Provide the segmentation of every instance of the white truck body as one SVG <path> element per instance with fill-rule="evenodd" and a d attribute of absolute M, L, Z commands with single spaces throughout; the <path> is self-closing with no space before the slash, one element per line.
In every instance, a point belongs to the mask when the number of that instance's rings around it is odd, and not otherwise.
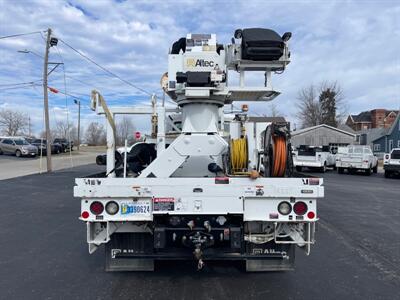
<path fill-rule="evenodd" d="M 389 153 L 385 153 L 384 155 L 383 168 L 385 173 L 385 177 L 390 177 L 391 175 L 400 174 L 400 148 L 395 148 Z"/>
<path fill-rule="evenodd" d="M 317 147 L 309 147 L 305 149 L 299 149 L 294 152 L 293 161 L 294 165 L 298 171 L 301 171 L 303 167 L 314 168 L 318 168 L 321 172 L 325 172 L 327 167 L 335 167 L 336 157 L 335 155 L 328 151 L 322 151 L 326 149 L 324 149 Z"/>
<path fill-rule="evenodd" d="M 301 247 L 308 255 L 314 240 L 315 225 L 318 220 L 317 200 L 324 196 L 323 179 L 295 177 L 290 150 L 290 127 L 288 123 L 251 122 L 244 107 L 232 120 L 225 120 L 223 106 L 239 100 L 270 101 L 281 93 L 272 89 L 271 74 L 276 71 L 283 71 L 290 60 L 287 42 L 291 34 L 285 33 L 276 47 L 258 48 L 260 43 L 251 44 L 257 49 L 248 52 L 246 60 L 240 55 L 244 48 L 238 43 L 219 47 L 214 34 L 190 34 L 174 43 L 169 58 L 169 67 L 161 82 L 164 90 L 177 104 L 177 108 L 168 108 L 158 104 L 154 94 L 151 98 L 152 107 L 107 107 L 104 98 L 96 91 L 92 91 L 92 108 L 96 113 L 107 117 L 107 143 L 106 172 L 87 178 L 75 179 L 74 196 L 81 198 L 81 220 L 86 223 L 89 252 L 93 253 L 98 247 L 105 244 L 106 271 L 149 271 L 154 269 L 154 260 L 196 259 L 200 269 L 206 260 L 218 259 L 245 260 L 247 271 L 293 270 L 295 246 Z M 135 145 L 129 153 L 115 151 L 115 124 L 113 120 L 117 114 L 146 114 L 152 116 L 152 138 Z M 245 84 L 244 71 L 265 71 L 265 86 L 248 88 Z M 269 40 L 272 33 L 275 40 L 281 38 L 271 30 L 249 28 L 251 39 Z M 240 71 L 240 86 L 227 85 L 227 70 Z M 263 52 L 267 61 L 248 58 Z M 246 35 L 245 30 L 235 32 L 236 39 Z"/>
<path fill-rule="evenodd" d="M 377 173 L 378 162 L 377 157 L 373 155 L 372 149 L 368 146 L 358 145 L 351 145 L 347 147 L 347 153 L 340 154 L 336 159 L 336 167 L 339 173 L 343 173 L 346 168 L 350 172 L 354 172 L 360 170 L 362 170 L 369 174 L 372 172 Z"/>

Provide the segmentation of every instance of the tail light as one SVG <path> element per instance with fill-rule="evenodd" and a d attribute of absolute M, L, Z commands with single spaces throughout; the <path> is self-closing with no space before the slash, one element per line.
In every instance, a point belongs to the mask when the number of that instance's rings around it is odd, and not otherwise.
<path fill-rule="evenodd" d="M 315 215 L 315 213 L 311 211 L 307 213 L 307 217 L 310 219 L 314 219 Z"/>
<path fill-rule="evenodd" d="M 308 208 L 306 203 L 299 201 L 301 202 L 296 202 L 293 207 L 294 212 L 298 215 L 303 215 L 307 212 Z"/>
<path fill-rule="evenodd" d="M 106 204 L 106 212 L 111 215 L 115 215 L 119 210 L 119 206 L 116 202 L 112 201 L 111 201 Z"/>
<path fill-rule="evenodd" d="M 101 202 L 97 201 L 93 202 L 92 202 L 90 206 L 90 210 L 94 215 L 98 215 L 102 214 L 104 210 L 104 206 Z"/>
<path fill-rule="evenodd" d="M 362 162 L 367 163 L 368 163 L 368 160 L 365 160 Z"/>
<path fill-rule="evenodd" d="M 287 215 L 292 211 L 292 207 L 291 207 L 290 203 L 289 203 L 285 201 L 283 202 L 282 202 L 278 205 L 278 209 L 279 213 L 283 215 Z"/>
<path fill-rule="evenodd" d="M 387 153 L 385 156 L 385 159 L 389 159 L 389 155 Z"/>

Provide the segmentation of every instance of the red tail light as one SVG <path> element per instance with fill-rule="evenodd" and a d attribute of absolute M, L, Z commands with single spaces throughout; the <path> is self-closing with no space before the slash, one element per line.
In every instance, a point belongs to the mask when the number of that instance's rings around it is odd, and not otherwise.
<path fill-rule="evenodd" d="M 104 207 L 102 203 L 97 201 L 93 202 L 92 202 L 90 206 L 90 211 L 93 212 L 91 213 L 95 215 L 99 215 L 104 212 Z"/>
<path fill-rule="evenodd" d="M 315 213 L 311 211 L 307 213 L 307 217 L 310 219 L 313 219 L 315 217 Z"/>
<path fill-rule="evenodd" d="M 308 208 L 306 203 L 302 202 L 298 202 L 294 204 L 293 208 L 294 212 L 298 215 L 303 215 L 307 212 Z"/>
<path fill-rule="evenodd" d="M 83 211 L 81 215 L 81 216 L 83 219 L 87 219 L 89 217 L 89 213 L 87 211 Z"/>

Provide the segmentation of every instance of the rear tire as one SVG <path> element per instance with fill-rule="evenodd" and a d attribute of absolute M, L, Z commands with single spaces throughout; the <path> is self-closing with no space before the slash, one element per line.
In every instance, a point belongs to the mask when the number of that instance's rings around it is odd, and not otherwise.
<path fill-rule="evenodd" d="M 296 171 L 301 172 L 302 170 L 302 166 L 296 166 Z"/>
<path fill-rule="evenodd" d="M 369 176 L 371 175 L 372 171 L 371 172 L 372 168 L 371 166 L 370 168 L 366 170 L 366 175 Z"/>
<path fill-rule="evenodd" d="M 377 173 L 378 169 L 378 165 L 376 165 L 373 169 L 373 173 Z"/>
<path fill-rule="evenodd" d="M 325 173 L 326 171 L 326 163 L 325 161 L 323 168 L 322 166 L 319 170 L 321 173 Z"/>
<path fill-rule="evenodd" d="M 21 151 L 19 150 L 17 150 L 15 154 L 17 158 L 18 157 L 21 157 L 22 155 Z"/>
<path fill-rule="evenodd" d="M 337 168 L 338 174 L 343 174 L 344 172 L 344 168 L 340 167 Z"/>
<path fill-rule="evenodd" d="M 390 178 L 391 174 L 389 171 L 385 170 L 384 174 L 385 178 Z"/>

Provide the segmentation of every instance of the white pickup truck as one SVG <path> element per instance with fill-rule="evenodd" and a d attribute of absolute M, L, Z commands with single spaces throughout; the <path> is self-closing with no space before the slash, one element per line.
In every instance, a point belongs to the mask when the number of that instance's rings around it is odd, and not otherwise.
<path fill-rule="evenodd" d="M 389 153 L 385 153 L 383 166 L 386 178 L 390 177 L 392 175 L 396 174 L 400 175 L 400 148 L 395 148 Z"/>
<path fill-rule="evenodd" d="M 313 168 L 317 169 L 321 172 L 325 172 L 327 167 L 335 167 L 335 159 L 336 161 L 335 155 L 330 152 L 329 146 L 317 147 L 313 147 L 302 145 L 297 149 L 299 150 L 293 152 L 293 162 L 295 167 L 298 172 L 302 171 L 303 167 Z"/>
<path fill-rule="evenodd" d="M 347 151 L 348 152 L 337 156 L 336 161 L 336 167 L 339 174 L 343 174 L 346 168 L 350 173 L 354 173 L 359 170 L 364 170 L 368 176 L 373 172 L 377 173 L 378 164 L 377 157 L 373 155 L 370 146 L 356 145 L 349 145 Z"/>

